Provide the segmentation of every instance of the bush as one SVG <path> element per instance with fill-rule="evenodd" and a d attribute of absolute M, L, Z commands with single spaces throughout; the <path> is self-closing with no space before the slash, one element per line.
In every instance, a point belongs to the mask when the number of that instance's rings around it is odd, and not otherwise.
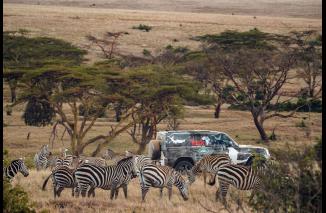
<path fill-rule="evenodd" d="M 153 27 L 146 25 L 140 24 L 137 26 L 133 26 L 132 29 L 137 29 L 143 31 L 149 32 L 152 28 Z"/>
<path fill-rule="evenodd" d="M 3 184 L 3 212 L 8 213 L 23 213 L 21 212 L 28 213 L 32 213 L 37 212 L 31 207 L 33 206 L 29 203 L 29 199 L 27 193 L 21 188 L 23 187 L 17 186 L 13 187 L 9 181 L 4 179 Z"/>
<path fill-rule="evenodd" d="M 49 102 L 46 98 L 30 97 L 26 106 L 23 116 L 24 121 L 26 125 L 33 126 L 38 126 L 36 127 L 45 126 L 51 124 L 52 120 L 55 116 L 55 112 L 53 108 Z"/>
<path fill-rule="evenodd" d="M 314 146 L 303 151 L 297 151 L 289 149 L 287 150 L 271 150 L 278 161 L 270 165 L 269 166 L 265 174 L 262 178 L 262 185 L 263 183 L 262 191 L 258 192 L 250 202 L 249 200 L 249 205 L 255 210 L 259 212 L 313 212 L 322 213 L 322 185 L 321 168 L 319 163 L 319 169 L 313 166 L 320 157 L 322 151 L 321 148 L 321 140 L 318 140 L 318 143 Z"/>

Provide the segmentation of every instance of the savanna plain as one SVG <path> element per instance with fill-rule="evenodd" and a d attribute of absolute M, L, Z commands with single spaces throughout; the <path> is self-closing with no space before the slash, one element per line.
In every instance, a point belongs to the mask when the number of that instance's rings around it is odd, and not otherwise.
<path fill-rule="evenodd" d="M 211 7 L 205 6 L 209 1 L 203 1 L 203 7 L 193 6 L 189 0 L 184 8 L 180 2 L 176 7 L 171 6 L 171 1 L 160 7 L 160 1 L 153 1 L 155 5 L 145 7 L 146 11 L 127 0 L 129 7 L 124 7 L 117 3 L 111 8 L 106 7 L 98 8 L 104 1 L 97 2 L 97 7 L 90 7 L 86 1 L 44 1 L 47 5 L 38 5 L 36 1 L 14 1 L 15 4 L 4 2 L 4 31 L 24 29 L 30 30 L 30 36 L 45 36 L 63 39 L 83 48 L 87 45 L 86 35 L 102 36 L 107 31 L 125 31 L 129 33 L 119 40 L 118 50 L 122 52 L 138 55 L 142 54 L 143 48 L 156 52 L 170 44 L 181 46 L 186 46 L 191 49 L 198 49 L 200 44 L 189 38 L 199 35 L 219 33 L 227 29 L 232 30 L 246 31 L 255 27 L 265 32 L 286 34 L 293 30 L 314 30 L 321 31 L 321 1 L 294 1 L 287 0 L 287 4 L 294 7 L 275 9 L 275 5 L 265 3 L 264 10 L 273 12 L 264 14 L 261 7 L 257 6 L 256 10 L 252 9 L 252 4 L 241 3 L 241 7 L 233 2 L 222 1 L 224 7 L 216 8 L 216 3 Z M 97 189 L 95 198 L 72 198 L 70 189 L 64 190 L 60 198 L 54 199 L 50 180 L 46 191 L 40 190 L 44 179 L 50 174 L 50 170 L 38 172 L 32 168 L 29 176 L 25 178 L 21 175 L 17 176 L 13 182 L 22 186 L 28 193 L 37 211 L 46 210 L 53 212 L 195 212 L 203 212 L 207 211 L 200 205 L 218 212 L 224 212 L 222 204 L 215 201 L 216 186 L 205 186 L 201 177 L 190 188 L 190 198 L 187 202 L 183 200 L 175 188 L 170 202 L 166 190 L 162 199 L 159 198 L 159 190 L 151 187 L 145 203 L 141 203 L 141 193 L 138 179 L 133 179 L 128 187 L 128 199 L 125 199 L 121 190 L 117 200 L 110 201 L 108 191 Z M 321 137 L 322 127 L 322 120 L 321 113 L 297 113 L 295 117 L 283 119 L 276 117 L 265 122 L 266 131 L 270 134 L 274 128 L 278 139 L 267 144 L 259 142 L 259 135 L 249 112 L 232 110 L 223 107 L 219 119 L 213 118 L 214 106 L 200 107 L 186 106 L 185 116 L 181 121 L 179 129 L 202 129 L 223 131 L 227 133 L 240 144 L 249 144 L 262 146 L 272 149 L 299 149 L 311 146 L 315 143 L 316 137 Z M 34 127 L 26 126 L 21 118 L 23 113 L 24 105 L 18 105 L 10 117 L 3 110 L 3 138 L 4 148 L 8 150 L 11 158 L 25 157 L 30 160 L 43 144 L 48 144 L 51 133 L 53 127 Z M 137 147 L 131 140 L 127 133 L 122 133 L 106 147 L 122 154 L 125 150 L 135 151 Z M 100 134 L 105 134 L 109 126 L 115 124 L 114 119 L 109 117 L 99 119 L 87 137 L 91 138 Z M 54 154 L 58 154 L 61 147 L 69 147 L 69 138 L 66 134 L 62 139 L 58 137 L 49 145 Z M 100 60 L 100 50 L 91 47 L 87 55 L 87 64 Z M 146 24 L 154 27 L 150 32 L 142 32 L 131 28 L 139 24 Z M 10 101 L 8 85 L 3 84 L 3 107 Z M 248 196 L 247 192 L 240 192 L 232 189 L 230 200 L 233 195 L 240 195 L 245 200 Z M 296 89 L 296 84 L 291 84 L 284 89 L 291 91 Z M 163 122 L 158 126 L 158 130 L 165 130 L 167 124 Z M 304 119 L 307 126 L 301 128 L 298 124 Z M 85 151 L 87 155 L 95 147 L 89 146 Z M 233 212 L 237 212 L 235 204 L 231 202 L 231 208 Z M 63 134 L 63 129 L 58 128 L 58 135 Z M 245 206 L 244 211 L 251 212 L 250 208 Z M 170 12 L 160 11 L 156 8 L 162 8 Z M 196 0 L 193 4 L 199 4 Z"/>

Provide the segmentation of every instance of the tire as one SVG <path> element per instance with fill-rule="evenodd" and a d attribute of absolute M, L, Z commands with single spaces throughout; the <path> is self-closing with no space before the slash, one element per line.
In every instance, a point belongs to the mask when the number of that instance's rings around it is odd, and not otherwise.
<path fill-rule="evenodd" d="M 182 160 L 178 162 L 175 167 L 175 170 L 182 172 L 184 172 L 186 170 L 190 170 L 193 166 L 193 165 L 190 161 L 184 160 Z"/>
<path fill-rule="evenodd" d="M 158 140 L 152 140 L 149 142 L 148 149 L 148 156 L 153 160 L 159 160 L 161 157 L 161 149 L 160 142 L 162 141 Z"/>

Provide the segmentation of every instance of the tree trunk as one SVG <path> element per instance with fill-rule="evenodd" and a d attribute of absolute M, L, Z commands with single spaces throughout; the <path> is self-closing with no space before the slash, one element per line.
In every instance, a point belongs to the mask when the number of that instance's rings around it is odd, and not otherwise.
<path fill-rule="evenodd" d="M 309 97 L 312 98 L 314 97 L 314 88 L 310 88 L 309 91 Z"/>
<path fill-rule="evenodd" d="M 120 122 L 121 120 L 121 113 L 122 115 L 120 107 L 116 107 L 118 108 L 115 108 L 115 114 L 116 122 Z"/>
<path fill-rule="evenodd" d="M 263 121 L 261 121 L 261 118 L 260 120 L 258 115 L 254 115 L 253 113 L 254 121 L 255 125 L 260 135 L 261 139 L 262 140 L 266 142 L 268 142 L 268 137 L 264 129 L 263 125 Z"/>
<path fill-rule="evenodd" d="M 14 80 L 10 80 L 9 82 L 9 86 L 11 94 L 11 101 L 13 104 L 16 100 L 16 92 L 17 82 Z"/>
<path fill-rule="evenodd" d="M 223 104 L 219 103 L 218 103 L 215 108 L 214 118 L 215 116 L 215 118 L 219 118 L 220 113 L 221 109 L 221 105 Z"/>
<path fill-rule="evenodd" d="M 146 147 L 146 143 L 140 143 L 138 149 L 136 153 L 139 154 L 141 154 L 145 151 Z"/>

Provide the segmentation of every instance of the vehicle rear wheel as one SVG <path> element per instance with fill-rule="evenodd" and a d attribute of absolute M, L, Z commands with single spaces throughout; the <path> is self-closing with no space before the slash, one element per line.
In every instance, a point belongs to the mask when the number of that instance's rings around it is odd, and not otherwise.
<path fill-rule="evenodd" d="M 159 160 L 161 156 L 160 142 L 162 141 L 158 140 L 151 140 L 148 146 L 148 156 L 151 157 L 152 160 Z"/>
<path fill-rule="evenodd" d="M 175 167 L 176 170 L 182 172 L 186 170 L 190 170 L 193 166 L 193 165 L 192 163 L 188 161 L 183 160 L 179 162 L 178 162 Z"/>

